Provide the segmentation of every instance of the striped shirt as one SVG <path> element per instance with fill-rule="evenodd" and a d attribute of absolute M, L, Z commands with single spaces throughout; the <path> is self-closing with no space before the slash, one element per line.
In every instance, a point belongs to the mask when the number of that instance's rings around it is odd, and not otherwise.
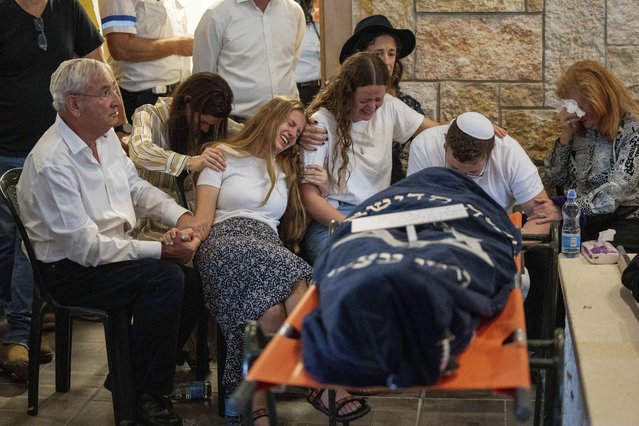
<path fill-rule="evenodd" d="M 189 156 L 178 153 L 169 149 L 168 129 L 168 121 L 170 113 L 170 106 L 171 98 L 159 98 L 155 105 L 146 104 L 138 108 L 133 116 L 133 128 L 129 144 L 129 155 L 136 166 L 141 176 L 155 186 L 173 193 L 173 187 L 172 176 L 179 176 L 186 167 Z"/>

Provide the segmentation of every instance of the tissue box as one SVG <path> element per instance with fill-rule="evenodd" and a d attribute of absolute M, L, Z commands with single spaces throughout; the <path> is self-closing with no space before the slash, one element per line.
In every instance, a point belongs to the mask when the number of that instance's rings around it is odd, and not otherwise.
<path fill-rule="evenodd" d="M 581 246 L 581 253 L 590 263 L 597 264 L 612 264 L 617 263 L 619 254 L 615 247 L 607 241 L 600 241 L 592 240 L 583 242 Z"/>

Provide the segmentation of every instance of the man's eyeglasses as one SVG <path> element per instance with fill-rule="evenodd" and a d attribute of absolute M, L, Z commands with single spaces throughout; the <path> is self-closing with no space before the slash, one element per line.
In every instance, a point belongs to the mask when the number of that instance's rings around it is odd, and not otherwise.
<path fill-rule="evenodd" d="M 71 93 L 71 95 L 92 97 L 105 99 L 113 95 L 119 95 L 117 83 L 114 82 L 112 85 L 104 89 L 104 91 L 100 94 L 78 93 Z"/>
<path fill-rule="evenodd" d="M 480 172 L 478 173 L 471 172 L 465 171 L 455 167 L 449 163 L 447 157 L 447 153 L 444 157 L 444 167 L 449 169 L 454 170 L 465 175 L 466 176 L 474 180 L 476 180 L 480 178 L 485 174 L 486 168 L 488 164 L 488 160 L 486 160 Z"/>
<path fill-rule="evenodd" d="M 41 50 L 46 51 L 47 51 L 48 45 L 47 39 L 45 34 L 44 33 L 44 25 L 43 21 L 41 17 L 33 19 L 35 28 L 39 33 L 37 38 L 38 46 Z"/>

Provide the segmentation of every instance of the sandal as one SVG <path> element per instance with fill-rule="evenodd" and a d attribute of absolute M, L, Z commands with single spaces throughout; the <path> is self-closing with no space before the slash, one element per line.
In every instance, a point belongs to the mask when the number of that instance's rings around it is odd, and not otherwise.
<path fill-rule="evenodd" d="M 252 421 L 253 423 L 260 418 L 264 417 L 268 417 L 268 415 L 265 409 L 263 408 L 259 408 L 261 409 L 257 409 L 252 412 Z"/>
<path fill-rule="evenodd" d="M 364 398 L 357 397 L 350 395 L 337 400 L 335 404 L 336 420 L 339 422 L 348 422 L 353 421 L 365 415 L 370 411 L 370 407 L 366 402 Z M 326 389 L 318 388 L 313 388 L 308 391 L 306 399 L 313 407 L 328 416 L 330 416 L 328 407 L 321 401 L 321 396 Z M 350 402 L 355 402 L 360 404 L 359 408 L 349 413 L 341 415 L 339 413 L 342 408 Z"/>

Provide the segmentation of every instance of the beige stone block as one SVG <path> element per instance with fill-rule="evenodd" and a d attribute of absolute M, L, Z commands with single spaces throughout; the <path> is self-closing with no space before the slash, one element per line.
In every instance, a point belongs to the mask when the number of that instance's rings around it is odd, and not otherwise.
<path fill-rule="evenodd" d="M 605 63 L 605 0 L 564 0 L 560 1 L 550 1 L 545 3 L 545 37 L 544 41 L 545 55 L 545 62 L 544 77 L 546 93 L 545 105 L 554 107 L 556 103 L 556 97 L 554 93 L 556 82 L 562 71 L 577 60 L 590 59 Z"/>
<path fill-rule="evenodd" d="M 636 0 L 608 0 L 607 5 L 607 42 L 610 44 L 639 44 L 639 6 Z"/>
<path fill-rule="evenodd" d="M 639 74 L 637 71 L 639 68 L 639 46 L 627 46 L 623 47 L 608 47 L 608 68 L 620 78 L 632 93 L 635 100 L 639 101 Z"/>
<path fill-rule="evenodd" d="M 500 104 L 502 107 L 507 106 L 517 106 L 521 107 L 526 106 L 533 106 L 540 107 L 544 105 L 544 98 L 543 85 L 540 83 L 504 83 L 500 85 Z"/>
<path fill-rule="evenodd" d="M 349 34 L 352 34 L 357 23 L 366 17 L 378 14 L 386 16 L 390 21 L 394 28 L 408 29 L 415 32 L 414 23 L 414 15 L 413 0 L 352 0 L 353 19 L 352 28 Z M 413 79 L 414 75 L 414 54 L 402 59 L 404 67 L 404 80 Z"/>
<path fill-rule="evenodd" d="M 413 97 L 420 102 L 425 116 L 438 122 L 439 111 L 438 110 L 438 91 L 439 83 L 411 82 L 402 82 L 400 86 L 403 92 Z"/>
<path fill-rule="evenodd" d="M 527 11 L 530 12 L 542 12 L 544 9 L 544 0 L 527 0 Z"/>
<path fill-rule="evenodd" d="M 353 30 L 357 23 L 365 17 L 378 14 L 386 16 L 395 28 L 405 28 L 414 30 L 414 9 L 413 4 L 414 0 L 353 0 Z"/>
<path fill-rule="evenodd" d="M 639 46 L 633 46 L 617 47 L 608 47 L 608 68 L 614 73 L 630 88 L 639 86 Z"/>
<path fill-rule="evenodd" d="M 503 126 L 507 132 L 521 144 L 533 161 L 537 162 L 541 162 L 546 155 L 550 152 L 555 141 L 559 134 L 559 117 L 556 110 L 512 110 L 502 109 Z"/>
<path fill-rule="evenodd" d="M 524 0 L 415 0 L 415 4 L 417 12 L 520 12 L 525 11 L 525 7 Z"/>
<path fill-rule="evenodd" d="M 426 15 L 418 18 L 417 33 L 417 46 L 415 60 L 415 71 L 416 79 L 423 80 L 497 80 L 514 81 L 519 80 L 540 81 L 542 76 L 542 25 L 541 16 L 528 15 L 512 16 L 438 16 Z"/>
<path fill-rule="evenodd" d="M 498 83 L 460 83 L 442 82 L 440 88 L 440 121 L 444 122 L 448 122 L 463 112 L 474 111 L 482 113 L 495 123 L 499 125 L 498 90 Z"/>

